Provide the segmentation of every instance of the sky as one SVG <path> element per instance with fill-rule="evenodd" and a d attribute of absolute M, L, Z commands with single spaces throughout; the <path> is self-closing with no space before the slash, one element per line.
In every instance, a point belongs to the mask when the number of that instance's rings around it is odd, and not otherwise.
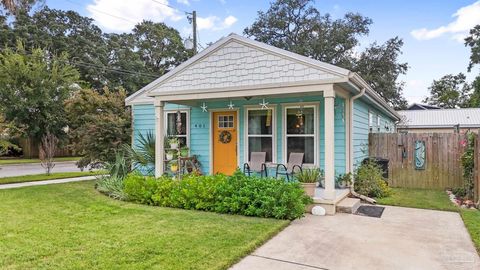
<path fill-rule="evenodd" d="M 410 103 L 419 102 L 428 94 L 428 88 L 434 79 L 438 79 L 447 74 L 465 73 L 471 82 L 480 71 L 477 66 L 471 73 L 467 72 L 470 53 L 463 40 L 473 26 L 480 24 L 480 1 L 452 0 L 447 1 L 413 0 L 390 0 L 386 1 L 372 0 L 316 0 L 314 5 L 322 13 L 330 13 L 333 18 L 341 18 L 347 12 L 356 12 L 373 19 L 369 35 L 360 39 L 362 48 L 374 42 L 381 43 L 397 35 L 404 40 L 403 53 L 400 58 L 400 62 L 407 62 L 409 66 L 408 73 L 399 79 L 405 83 L 404 95 Z M 67 10 L 74 10 L 85 16 L 92 17 L 96 23 L 104 32 L 129 32 L 135 24 L 145 19 L 164 23 L 175 28 L 186 38 L 191 36 L 191 27 L 186 12 L 197 11 L 198 36 L 202 48 L 208 43 L 213 42 L 233 32 L 241 34 L 245 28 L 253 23 L 257 16 L 257 11 L 268 9 L 270 1 L 256 0 L 114 0 L 46 0 L 46 5 L 52 8 Z"/>

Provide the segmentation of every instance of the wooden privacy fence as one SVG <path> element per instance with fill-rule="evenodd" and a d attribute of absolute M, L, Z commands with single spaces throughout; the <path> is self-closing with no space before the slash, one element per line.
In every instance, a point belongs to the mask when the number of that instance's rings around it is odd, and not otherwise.
<path fill-rule="evenodd" d="M 36 144 L 33 140 L 29 139 L 21 139 L 19 144 L 23 151 L 23 157 L 26 158 L 38 158 L 39 156 L 39 147 L 37 142 Z M 66 146 L 64 147 L 58 147 L 56 150 L 55 157 L 63 157 L 72 156 L 72 151 L 70 151 Z"/>
<path fill-rule="evenodd" d="M 396 187 L 423 188 L 440 189 L 463 186 L 463 170 L 461 164 L 461 157 L 464 151 L 462 143 L 466 138 L 464 134 L 448 133 L 410 133 L 406 134 L 398 133 L 377 133 L 369 135 L 369 155 L 373 157 L 380 157 L 389 159 L 389 185 Z M 425 165 L 423 169 L 417 169 L 415 163 L 415 141 L 424 141 L 425 145 Z M 480 188 L 478 184 L 480 176 L 479 169 L 480 144 L 476 136 L 476 149 L 475 153 L 476 157 L 475 177 L 477 197 L 480 191 Z"/>

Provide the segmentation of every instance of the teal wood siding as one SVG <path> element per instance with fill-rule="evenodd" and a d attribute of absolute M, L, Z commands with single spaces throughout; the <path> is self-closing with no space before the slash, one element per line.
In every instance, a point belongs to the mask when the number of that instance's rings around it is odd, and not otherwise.
<path fill-rule="evenodd" d="M 145 135 L 149 132 L 155 134 L 155 110 L 153 104 L 147 105 L 136 105 L 132 106 L 133 120 L 133 138 L 134 146 L 138 146 L 138 139 L 141 134 Z"/>
<path fill-rule="evenodd" d="M 209 132 L 210 124 L 209 113 L 204 113 L 200 108 L 196 107 L 191 107 L 190 116 L 190 153 L 193 155 L 197 155 L 199 161 L 201 165 L 202 171 L 204 174 L 208 174 L 210 169 L 210 161 L 209 157 L 210 153 L 210 142 L 209 138 L 210 130 Z"/>
<path fill-rule="evenodd" d="M 364 158 L 368 157 L 368 136 L 369 132 L 368 105 L 364 102 L 358 99 L 354 101 L 353 118 L 353 136 L 352 140 L 353 148 L 353 164 L 356 168 Z"/>
<path fill-rule="evenodd" d="M 379 110 L 368 104 L 361 99 L 354 100 L 353 134 L 352 143 L 353 141 L 354 156 L 354 160 L 353 164 L 356 168 L 368 155 L 368 135 L 370 132 L 374 132 L 391 133 L 395 132 L 394 124 L 394 120 L 389 117 L 383 113 Z M 376 116 L 380 116 L 380 126 L 377 126 L 377 122 L 375 121 L 371 131 L 369 125 L 369 112 L 373 113 Z"/>
<path fill-rule="evenodd" d="M 167 104 L 164 110 L 188 109 L 190 118 L 190 135 L 189 140 L 190 154 L 197 155 L 201 164 L 203 173 L 208 174 L 210 171 L 210 152 L 211 140 L 210 127 L 211 123 L 210 119 L 211 113 L 202 111 L 199 107 L 201 103 L 196 106 L 192 107 L 179 106 L 174 104 Z M 337 174 L 346 172 L 346 165 L 345 100 L 341 98 L 337 97 L 335 103 L 335 169 Z M 292 103 L 306 102 L 303 96 L 302 98 L 274 98 L 265 100 L 275 109 L 276 132 L 275 136 L 276 142 L 276 158 L 275 162 L 280 163 L 286 162 L 283 156 L 284 138 L 283 134 L 284 116 L 284 107 Z M 134 145 L 138 145 L 139 134 L 145 134 L 149 132 L 155 133 L 155 113 L 153 105 L 133 105 Z M 238 164 L 240 167 L 246 162 L 245 151 L 246 144 L 245 139 L 246 136 L 245 131 L 246 125 L 245 121 L 246 109 L 244 106 L 257 106 L 262 101 L 259 99 L 253 99 L 248 101 L 244 100 L 237 100 L 233 102 L 238 110 L 239 124 L 238 138 L 239 142 L 238 155 Z M 323 169 L 325 162 L 324 148 L 325 144 L 324 137 L 324 101 L 322 96 L 307 97 L 309 102 L 318 104 L 317 117 L 319 130 L 316 131 L 318 135 L 319 166 Z M 227 109 L 228 100 L 223 101 L 205 102 L 209 109 Z M 269 175 L 273 175 L 273 170 L 271 170 Z"/>
<path fill-rule="evenodd" d="M 334 147 L 335 153 L 335 168 L 336 174 L 344 174 L 346 171 L 346 125 L 345 116 L 346 118 L 345 111 L 345 99 L 337 97 L 335 100 L 335 117 L 334 122 L 335 128 L 334 126 L 335 149 Z"/>

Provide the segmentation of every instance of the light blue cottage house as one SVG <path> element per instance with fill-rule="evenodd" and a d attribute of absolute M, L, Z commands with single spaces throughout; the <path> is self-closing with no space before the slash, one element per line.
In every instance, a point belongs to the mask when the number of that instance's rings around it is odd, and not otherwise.
<path fill-rule="evenodd" d="M 394 132 L 399 116 L 357 73 L 255 41 L 235 34 L 221 39 L 190 59 L 133 94 L 126 99 L 126 104 L 132 107 L 134 144 L 138 139 L 140 133 L 155 132 L 157 157 L 155 171 L 157 176 L 162 175 L 166 168 L 164 149 L 165 136 L 176 136 L 189 147 L 191 155 L 197 155 L 205 174 L 228 173 L 248 162 L 251 152 L 266 152 L 267 166 L 273 168 L 276 163 L 286 163 L 290 153 L 304 153 L 304 166 L 316 166 L 325 170 L 325 189 L 319 191 L 317 201 L 335 203 L 347 195 L 335 189 L 334 179 L 336 174 L 351 172 L 368 154 L 368 132 Z M 176 132 L 178 111 L 181 116 L 181 133 Z"/>

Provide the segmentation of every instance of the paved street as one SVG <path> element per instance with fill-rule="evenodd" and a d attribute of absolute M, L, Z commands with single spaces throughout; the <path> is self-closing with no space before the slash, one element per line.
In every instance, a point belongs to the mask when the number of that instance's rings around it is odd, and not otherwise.
<path fill-rule="evenodd" d="M 0 177 L 4 177 L 19 176 L 25 175 L 40 174 L 45 173 L 45 169 L 41 165 L 40 163 L 34 163 L 30 164 L 6 165 L 0 165 Z M 67 162 L 57 162 L 55 166 L 52 170 L 52 172 L 78 172 L 81 170 L 75 165 L 75 161 L 69 161 Z"/>

